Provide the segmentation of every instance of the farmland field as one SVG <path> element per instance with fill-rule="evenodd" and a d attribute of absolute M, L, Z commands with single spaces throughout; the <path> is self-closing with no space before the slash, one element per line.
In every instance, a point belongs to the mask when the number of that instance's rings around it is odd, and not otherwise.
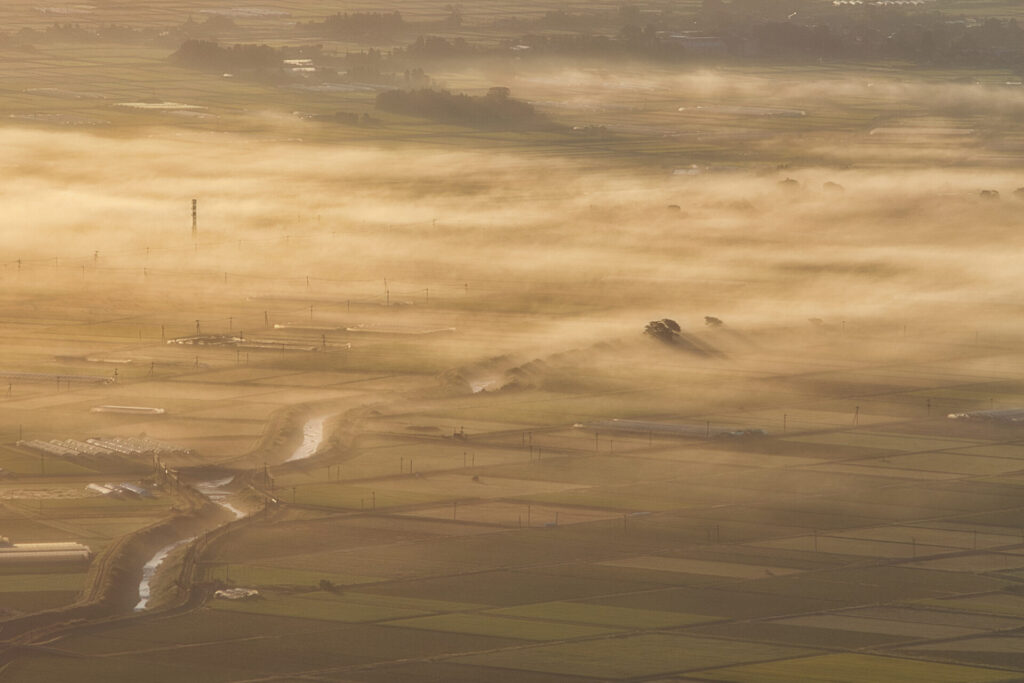
<path fill-rule="evenodd" d="M 857 655 L 836 655 L 797 660 L 780 664 L 756 664 L 703 673 L 709 680 L 742 682 L 749 681 L 789 681 L 794 680 L 851 683 L 877 680 L 881 677 L 888 681 L 913 681 L 924 680 L 956 682 L 978 682 L 1012 680 L 1012 676 L 1002 673 L 969 667 Z"/>
<path fill-rule="evenodd" d="M 945 0 L 866 7 L 846 2 L 434 2 L 283 0 L 249 6 L 204 0 L 60 5 L 14 0 L 0 4 L 0 166 L 5 225 L 0 231 L 0 676 L 5 681 L 348 681 L 364 683 L 669 681 L 1014 681 L 1024 676 L 1024 422 L 1020 206 L 1024 192 L 1024 46 L 1016 3 Z"/>
<path fill-rule="evenodd" d="M 706 668 L 724 661 L 745 661 L 802 656 L 813 652 L 790 648 L 751 644 L 735 647 L 721 641 L 670 635 L 647 635 L 621 639 L 591 641 L 579 644 L 545 645 L 522 649 L 515 652 L 473 656 L 455 660 L 471 664 L 567 674 L 576 674 L 606 677 L 613 679 Z"/>

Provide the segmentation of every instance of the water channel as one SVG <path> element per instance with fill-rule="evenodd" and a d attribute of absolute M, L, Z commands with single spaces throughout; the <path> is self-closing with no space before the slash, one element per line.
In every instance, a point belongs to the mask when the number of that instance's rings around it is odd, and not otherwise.
<path fill-rule="evenodd" d="M 159 567 L 174 549 L 193 540 L 195 536 L 176 541 L 163 547 L 144 565 L 142 578 L 139 587 L 139 601 L 133 609 L 138 612 L 147 609 L 151 590 L 151 582 Z M 303 427 L 303 441 L 287 461 L 289 462 L 304 459 L 312 456 L 319 450 L 324 439 L 324 426 L 329 416 L 325 415 L 309 419 Z M 210 501 L 228 510 L 239 520 L 247 515 L 229 502 L 230 493 L 223 489 L 235 479 L 233 475 L 222 479 L 201 482 L 195 485 L 196 489 Z"/>

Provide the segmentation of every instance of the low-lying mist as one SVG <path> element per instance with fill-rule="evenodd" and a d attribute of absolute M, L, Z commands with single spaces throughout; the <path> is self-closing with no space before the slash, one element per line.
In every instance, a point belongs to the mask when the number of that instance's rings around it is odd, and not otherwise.
<path fill-rule="evenodd" d="M 1020 200 L 1012 194 L 1024 179 L 1011 171 L 967 169 L 792 169 L 769 174 L 734 172 L 687 176 L 599 167 L 537 155 L 434 150 L 412 146 L 383 149 L 315 146 L 298 143 L 255 143 L 238 135 L 190 135 L 156 129 L 146 137 L 122 138 L 6 128 L 0 135 L 6 154 L 1 190 L 6 210 L 4 282 L 23 287 L 46 280 L 18 276 L 15 263 L 74 267 L 223 273 L 255 295 L 307 278 L 368 283 L 392 281 L 392 288 L 415 292 L 435 287 L 487 289 L 497 310 L 506 294 L 527 311 L 531 300 L 571 302 L 575 292 L 597 287 L 603 303 L 566 313 L 573 322 L 637 325 L 668 315 L 717 315 L 746 326 L 804 323 L 808 317 L 920 319 L 954 305 L 959 313 L 987 303 L 1016 301 L 1023 292 L 1014 256 L 1023 238 L 1019 229 Z M 191 237 L 191 198 L 199 199 L 198 238 Z"/>
<path fill-rule="evenodd" d="M 770 66 L 737 68 L 723 67 L 680 71 L 654 68 L 646 64 L 621 64 L 587 67 L 571 66 L 556 62 L 521 64 L 510 73 L 506 70 L 485 71 L 485 78 L 506 78 L 517 88 L 535 88 L 558 96 L 567 102 L 582 105 L 639 105 L 650 97 L 679 96 L 682 105 L 744 102 L 751 106 L 765 105 L 794 107 L 808 114 L 842 103 L 858 107 L 883 105 L 902 108 L 904 115 L 928 110 L 936 115 L 956 115 L 1015 116 L 1024 111 L 1024 92 L 1017 79 L 998 82 L 979 83 L 969 76 L 953 79 L 948 72 L 931 77 L 906 72 L 850 68 L 820 69 L 781 69 Z"/>

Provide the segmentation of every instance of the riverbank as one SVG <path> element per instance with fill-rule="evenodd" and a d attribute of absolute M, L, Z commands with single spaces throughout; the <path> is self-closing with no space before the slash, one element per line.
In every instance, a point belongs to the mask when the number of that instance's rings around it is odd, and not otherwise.
<path fill-rule="evenodd" d="M 142 567 L 157 551 L 181 538 L 195 535 L 220 526 L 226 521 L 226 510 L 206 500 L 193 491 L 187 491 L 184 497 L 195 504 L 190 510 L 178 513 L 167 519 L 120 538 L 95 559 L 90 570 L 87 587 L 78 601 L 66 607 L 34 613 L 0 622 L 0 628 L 4 638 L 0 652 L 0 665 L 21 645 L 38 641 L 86 623 L 105 621 L 129 613 L 138 602 L 138 587 Z"/>

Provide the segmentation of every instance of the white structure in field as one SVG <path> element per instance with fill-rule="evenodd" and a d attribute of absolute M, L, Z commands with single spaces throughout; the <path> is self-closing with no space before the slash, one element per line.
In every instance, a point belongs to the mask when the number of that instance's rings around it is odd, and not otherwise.
<path fill-rule="evenodd" d="M 188 455 L 192 453 L 190 449 L 144 437 L 113 437 L 97 438 L 93 437 L 83 441 L 71 439 L 44 441 L 40 440 L 20 440 L 15 445 L 48 455 L 65 457 L 88 456 L 107 456 L 111 455 L 138 456 L 166 455 L 183 454 Z"/>
<path fill-rule="evenodd" d="M 99 412 L 129 414 L 165 414 L 165 409 L 156 407 L 138 406 L 106 405 L 102 405 L 91 408 L 91 412 Z"/>
<path fill-rule="evenodd" d="M 232 600 L 242 600 L 260 597 L 259 591 L 255 589 L 237 587 L 235 588 L 228 588 L 215 591 L 214 596 L 216 598 Z"/>
<path fill-rule="evenodd" d="M 85 545 L 75 542 L 23 543 L 12 543 L 8 537 L 0 537 L 0 564 L 5 564 L 35 562 L 88 562 L 92 556 L 91 550 Z"/>

